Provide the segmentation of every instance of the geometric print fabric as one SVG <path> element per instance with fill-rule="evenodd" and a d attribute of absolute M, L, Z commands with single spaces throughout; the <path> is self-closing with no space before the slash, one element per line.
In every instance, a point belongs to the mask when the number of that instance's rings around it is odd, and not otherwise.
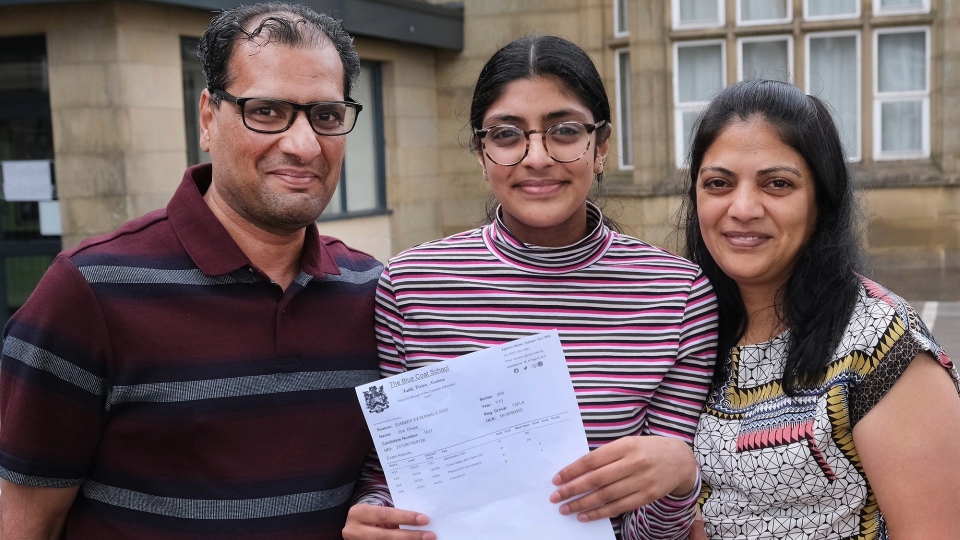
<path fill-rule="evenodd" d="M 844 334 L 821 382 L 792 398 L 783 393 L 781 382 L 789 339 L 788 331 L 767 342 L 733 348 L 722 367 L 721 384 L 712 391 L 697 428 L 694 449 L 702 471 L 703 491 L 699 503 L 708 536 L 714 539 L 788 539 L 803 540 L 838 539 L 885 540 L 889 535 L 859 462 L 852 436 L 853 426 L 887 393 L 915 356 L 924 350 L 932 354 L 949 371 L 960 393 L 960 377 L 951 361 L 910 306 L 874 282 L 862 278 L 860 296 Z"/>

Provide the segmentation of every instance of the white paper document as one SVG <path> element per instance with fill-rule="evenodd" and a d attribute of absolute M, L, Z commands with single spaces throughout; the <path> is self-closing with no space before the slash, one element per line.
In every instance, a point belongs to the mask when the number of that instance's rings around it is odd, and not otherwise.
<path fill-rule="evenodd" d="M 53 189 L 50 160 L 24 160 L 22 161 L 6 161 L 0 162 L 0 171 L 3 181 L 3 198 L 8 201 L 47 201 L 53 199 Z"/>
<path fill-rule="evenodd" d="M 60 201 L 40 201 L 38 204 L 39 208 L 40 228 L 40 234 L 44 236 L 58 236 L 62 234 L 62 228 L 60 210 Z"/>
<path fill-rule="evenodd" d="M 548 501 L 555 488 L 551 480 L 558 471 L 589 452 L 581 417 L 557 332 L 550 331 L 363 385 L 356 389 L 396 507 L 426 513 L 432 522 L 424 528 L 436 532 L 441 540 L 471 540 L 480 539 L 515 540 L 546 539 L 611 540 L 615 537 L 609 519 L 580 524 L 575 515 L 561 516 L 558 505 Z"/>

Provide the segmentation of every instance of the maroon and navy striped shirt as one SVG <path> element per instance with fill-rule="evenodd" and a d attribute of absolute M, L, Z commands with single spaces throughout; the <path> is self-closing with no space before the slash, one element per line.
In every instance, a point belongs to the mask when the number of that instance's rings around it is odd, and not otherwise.
<path fill-rule="evenodd" d="M 624 436 L 649 434 L 675 437 L 690 443 L 706 397 L 715 362 L 717 310 L 712 287 L 696 265 L 636 239 L 615 233 L 603 225 L 599 210 L 591 205 L 587 211 L 593 232 L 577 244 L 560 248 L 529 247 L 510 234 L 501 222 L 415 247 L 392 259 L 379 280 L 376 316 L 381 375 L 389 376 L 543 331 L 558 329 L 591 450 Z M 686 538 L 699 486 L 686 498 L 667 497 L 613 521 L 623 538 Z M 392 502 L 374 453 L 362 473 L 356 501 L 391 506 Z"/>
<path fill-rule="evenodd" d="M 5 330 L 0 375 L 0 478 L 30 486 L 81 487 L 67 518 L 64 539 L 340 539 L 354 483 L 371 443 L 353 387 L 378 378 L 373 322 L 375 285 L 383 267 L 373 259 L 308 227 L 299 276 L 285 291 L 252 265 L 200 196 L 210 183 L 210 166 L 190 168 L 168 207 L 128 223 L 114 233 L 90 240 L 58 257 L 24 307 L 17 312 Z"/>

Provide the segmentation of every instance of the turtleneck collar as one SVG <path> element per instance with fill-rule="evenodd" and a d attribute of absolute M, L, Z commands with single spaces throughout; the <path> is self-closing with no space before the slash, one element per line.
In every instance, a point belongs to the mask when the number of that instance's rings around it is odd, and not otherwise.
<path fill-rule="evenodd" d="M 503 263 L 521 270 L 544 274 L 560 274 L 580 270 L 592 264 L 603 256 L 613 241 L 613 232 L 603 224 L 603 218 L 600 209 L 588 201 L 587 206 L 587 224 L 590 231 L 583 239 L 571 245 L 559 247 L 545 247 L 526 244 L 514 236 L 503 223 L 501 216 L 501 209 L 497 207 L 496 220 L 483 228 L 482 234 L 485 245 Z"/>

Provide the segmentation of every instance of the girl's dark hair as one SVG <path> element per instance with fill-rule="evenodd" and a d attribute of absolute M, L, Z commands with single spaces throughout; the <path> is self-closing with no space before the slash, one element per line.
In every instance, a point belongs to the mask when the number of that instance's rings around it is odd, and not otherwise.
<path fill-rule="evenodd" d="M 857 227 L 859 213 L 846 160 L 838 132 L 827 106 L 819 99 L 806 95 L 794 85 L 778 81 L 755 79 L 733 84 L 718 94 L 698 119 L 689 156 L 689 184 L 684 204 L 685 256 L 700 265 L 712 283 L 719 300 L 719 357 L 723 359 L 744 335 L 749 319 L 736 283 L 723 273 L 707 249 L 701 233 L 697 210 L 696 190 L 698 174 L 704 155 L 720 134 L 733 122 L 761 119 L 773 127 L 782 141 L 803 157 L 814 178 L 817 221 L 807 246 L 799 255 L 794 270 L 778 294 L 775 313 L 789 330 L 789 351 L 784 370 L 783 388 L 792 397 L 821 378 L 841 338 L 858 297 L 863 260 Z"/>
<path fill-rule="evenodd" d="M 517 80 L 539 77 L 554 77 L 593 114 L 594 121 L 605 120 L 605 124 L 596 131 L 595 150 L 607 140 L 611 133 L 611 109 L 602 79 L 593 62 L 584 50 L 572 42 L 557 36 L 541 36 L 535 35 L 517 39 L 498 50 L 482 68 L 474 89 L 470 113 L 470 129 L 481 129 L 484 116 L 491 105 L 500 98 L 508 85 Z M 475 135 L 471 135 L 471 151 L 480 152 L 480 141 Z M 605 216 L 604 222 L 614 230 L 621 230 L 617 224 Z M 492 221 L 496 205 L 488 205 L 487 219 Z M 602 186 L 602 173 L 596 175 L 598 186 Z"/>

